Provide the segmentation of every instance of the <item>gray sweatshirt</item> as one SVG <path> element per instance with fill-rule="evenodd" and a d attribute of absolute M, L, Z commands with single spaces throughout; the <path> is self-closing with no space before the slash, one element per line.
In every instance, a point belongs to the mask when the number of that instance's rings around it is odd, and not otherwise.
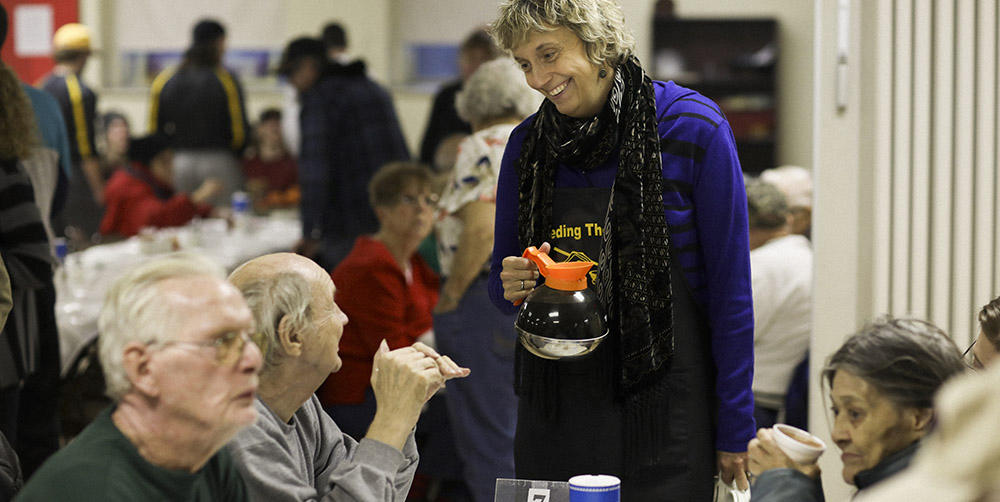
<path fill-rule="evenodd" d="M 251 500 L 270 501 L 405 501 L 419 459 L 412 432 L 401 452 L 388 445 L 371 439 L 362 439 L 359 443 L 343 432 L 323 410 L 315 394 L 293 416 L 289 423 L 285 423 L 258 398 L 255 404 L 259 414 L 255 423 L 239 432 L 228 447 L 243 477 Z"/>

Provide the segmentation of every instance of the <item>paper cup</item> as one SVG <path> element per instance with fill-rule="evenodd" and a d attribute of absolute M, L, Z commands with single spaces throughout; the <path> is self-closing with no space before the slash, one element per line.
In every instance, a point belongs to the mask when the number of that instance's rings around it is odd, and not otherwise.
<path fill-rule="evenodd" d="M 608 475 L 579 475 L 572 477 L 569 481 L 569 498 L 570 502 L 620 502 L 620 479 L 614 476 Z"/>
<path fill-rule="evenodd" d="M 772 429 L 775 440 L 779 447 L 794 461 L 801 464 L 809 464 L 814 463 L 825 450 L 826 446 L 824 442 L 816 436 L 808 432 L 786 424 L 777 424 Z"/>

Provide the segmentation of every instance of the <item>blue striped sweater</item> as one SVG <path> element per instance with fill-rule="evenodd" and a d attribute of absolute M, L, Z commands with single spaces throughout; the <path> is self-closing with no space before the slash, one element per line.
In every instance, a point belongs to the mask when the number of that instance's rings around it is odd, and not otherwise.
<path fill-rule="evenodd" d="M 751 385 L 753 372 L 753 322 L 749 256 L 747 206 L 742 174 L 731 129 L 717 105 L 700 94 L 670 82 L 653 81 L 664 178 L 663 191 L 664 214 L 671 234 L 672 248 L 682 266 L 684 275 L 697 301 L 707 315 L 711 331 L 712 356 L 717 370 L 716 387 L 718 420 L 716 448 L 723 451 L 742 452 L 755 433 Z M 517 227 L 518 199 L 518 176 L 516 165 L 529 124 L 534 120 L 532 115 L 512 132 L 505 153 L 498 180 L 495 232 L 489 287 L 491 299 L 504 312 L 515 312 L 516 308 L 504 298 L 499 274 L 504 256 L 521 256 Z M 617 155 L 612 155 L 607 162 L 587 174 L 561 164 L 556 171 L 555 187 L 612 187 L 617 169 Z"/>

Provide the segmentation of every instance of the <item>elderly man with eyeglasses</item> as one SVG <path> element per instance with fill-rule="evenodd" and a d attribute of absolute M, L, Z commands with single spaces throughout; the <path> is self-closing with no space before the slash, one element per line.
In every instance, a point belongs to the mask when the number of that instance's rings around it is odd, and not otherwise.
<path fill-rule="evenodd" d="M 246 488 L 228 452 L 221 449 L 240 429 L 254 422 L 258 415 L 254 404 L 262 358 L 258 345 L 252 343 L 253 315 L 237 289 L 225 281 L 222 269 L 194 255 L 171 255 L 140 266 L 117 280 L 108 293 L 99 320 L 99 355 L 107 383 L 107 394 L 115 401 L 68 446 L 53 456 L 28 482 L 17 500 L 131 501 L 142 500 L 229 501 L 247 500 Z"/>
<path fill-rule="evenodd" d="M 241 431 L 229 446 L 253 500 L 280 501 L 322 500 L 327 501 L 405 501 L 419 459 L 412 434 L 423 404 L 450 378 L 467 376 L 470 372 L 420 343 L 390 351 L 384 340 L 374 357 L 370 379 L 378 407 L 364 437 L 359 442 L 343 432 L 324 410 L 314 393 L 329 375 L 341 368 L 339 345 L 347 318 L 335 301 L 336 288 L 329 274 L 312 261 L 296 254 L 280 253 L 255 258 L 234 271 L 229 280 L 241 290 L 255 316 L 265 357 L 258 398 L 255 403 L 259 417 L 254 425 Z"/>

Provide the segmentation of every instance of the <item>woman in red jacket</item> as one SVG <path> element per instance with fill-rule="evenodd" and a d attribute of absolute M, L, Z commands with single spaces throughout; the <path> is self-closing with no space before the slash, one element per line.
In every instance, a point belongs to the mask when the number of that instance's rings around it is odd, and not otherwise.
<path fill-rule="evenodd" d="M 152 135 L 130 141 L 128 156 L 131 162 L 114 173 L 105 188 L 105 212 L 100 228 L 101 235 L 116 234 L 126 237 L 136 235 L 144 227 L 168 227 L 184 225 L 196 216 L 207 216 L 213 207 L 206 203 L 220 191 L 221 185 L 216 179 L 207 179 L 192 194 L 176 193 L 172 187 L 173 171 L 173 153 L 166 138 L 160 135 Z"/>
<path fill-rule="evenodd" d="M 339 347 L 343 365 L 337 373 L 331 375 L 316 394 L 343 431 L 358 439 L 362 438 L 375 412 L 375 401 L 370 385 L 373 358 L 381 341 L 385 339 L 391 349 L 409 346 L 432 328 L 431 312 L 438 299 L 439 278 L 416 252 L 420 243 L 429 233 L 435 218 L 436 195 L 431 192 L 431 175 L 428 169 L 419 164 L 400 162 L 387 164 L 375 174 L 369 185 L 369 197 L 380 225 L 376 234 L 358 237 L 350 254 L 333 270 L 332 277 L 339 290 L 352 292 L 349 296 L 338 297 L 337 302 L 350 320 L 346 326 Z"/>

